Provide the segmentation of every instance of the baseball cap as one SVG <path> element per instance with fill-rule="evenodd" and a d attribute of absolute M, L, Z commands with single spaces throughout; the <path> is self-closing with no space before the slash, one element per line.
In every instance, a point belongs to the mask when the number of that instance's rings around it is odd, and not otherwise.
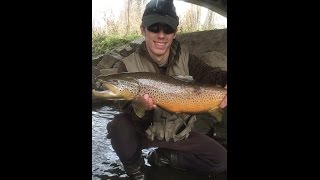
<path fill-rule="evenodd" d="M 146 27 L 148 27 L 153 24 L 158 23 L 163 23 L 167 24 L 176 31 L 178 24 L 179 26 L 179 18 L 176 14 L 176 10 L 172 0 L 151 0 L 146 6 L 145 10 L 142 17 L 142 24 Z"/>

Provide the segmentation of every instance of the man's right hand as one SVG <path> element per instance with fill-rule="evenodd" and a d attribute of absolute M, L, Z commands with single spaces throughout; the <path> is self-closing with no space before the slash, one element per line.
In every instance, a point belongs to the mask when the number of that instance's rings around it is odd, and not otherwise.
<path fill-rule="evenodd" d="M 140 96 L 135 100 L 137 104 L 138 103 L 142 106 L 143 106 L 145 110 L 151 110 L 157 107 L 152 98 L 147 94 L 146 94 L 142 96 Z"/>

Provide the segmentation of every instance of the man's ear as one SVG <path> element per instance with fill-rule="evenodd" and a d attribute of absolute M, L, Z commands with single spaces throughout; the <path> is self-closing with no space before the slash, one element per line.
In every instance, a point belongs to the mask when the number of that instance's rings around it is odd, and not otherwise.
<path fill-rule="evenodd" d="M 175 31 L 173 39 L 175 39 L 177 34 Z"/>
<path fill-rule="evenodd" d="M 145 36 L 146 31 L 145 33 L 145 27 L 141 25 L 140 27 L 141 33 L 141 35 Z"/>

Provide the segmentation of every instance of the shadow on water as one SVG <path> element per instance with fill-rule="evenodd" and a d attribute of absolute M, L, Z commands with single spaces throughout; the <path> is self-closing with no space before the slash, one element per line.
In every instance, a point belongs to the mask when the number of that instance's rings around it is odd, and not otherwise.
<path fill-rule="evenodd" d="M 92 107 L 92 180 L 127 180 L 129 179 L 125 172 L 119 159 L 111 145 L 110 139 L 106 139 L 107 132 L 106 127 L 109 122 L 113 119 L 114 115 L 120 113 L 114 108 L 110 105 L 106 104 L 99 104 Z M 145 164 L 146 176 L 147 180 L 178 180 L 182 179 L 185 180 L 193 180 L 197 179 L 201 180 L 212 179 L 204 175 L 194 174 L 191 172 L 170 168 L 165 167 L 159 168 L 149 166 L 145 158 L 146 165 Z M 226 180 L 226 175 L 222 175 L 221 177 L 215 177 L 214 180 Z M 146 149 L 142 151 L 144 158 L 150 151 L 150 149 Z M 197 121 L 200 122 L 204 122 L 207 120 Z M 208 120 L 208 122 L 212 122 L 212 120 Z"/>

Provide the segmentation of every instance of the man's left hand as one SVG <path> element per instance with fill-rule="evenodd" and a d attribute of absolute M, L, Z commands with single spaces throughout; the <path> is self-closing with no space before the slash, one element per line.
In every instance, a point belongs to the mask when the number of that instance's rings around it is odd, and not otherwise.
<path fill-rule="evenodd" d="M 223 108 L 227 106 L 227 94 L 223 99 L 219 106 L 221 108 Z"/>
<path fill-rule="evenodd" d="M 221 108 L 225 108 L 227 105 L 227 95 L 226 95 L 221 102 L 219 106 Z M 223 88 L 226 88 L 227 90 L 227 85 Z"/>

